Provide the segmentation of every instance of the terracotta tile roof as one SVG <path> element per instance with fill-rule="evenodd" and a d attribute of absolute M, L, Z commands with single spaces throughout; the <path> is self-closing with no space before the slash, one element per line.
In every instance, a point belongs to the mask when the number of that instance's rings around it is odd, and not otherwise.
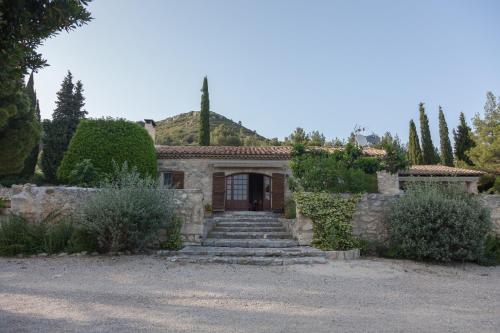
<path fill-rule="evenodd" d="M 409 168 L 409 170 L 399 172 L 399 176 L 479 176 L 485 173 L 481 171 L 451 167 L 440 165 L 414 165 Z"/>
<path fill-rule="evenodd" d="M 210 159 L 246 159 L 269 160 L 289 160 L 291 151 L 290 147 L 280 146 L 248 147 L 220 146 L 156 146 L 156 149 L 158 158 L 177 159 L 195 158 Z"/>
<path fill-rule="evenodd" d="M 169 159 L 235 159 L 258 160 L 289 160 L 291 157 L 292 147 L 288 146 L 247 146 L 243 147 L 225 146 L 164 146 L 158 145 L 156 148 L 158 158 Z M 380 149 L 366 148 L 363 153 L 368 156 L 374 156 L 376 157 L 385 155 L 385 151 Z M 335 150 L 333 147 L 327 150 Z"/>

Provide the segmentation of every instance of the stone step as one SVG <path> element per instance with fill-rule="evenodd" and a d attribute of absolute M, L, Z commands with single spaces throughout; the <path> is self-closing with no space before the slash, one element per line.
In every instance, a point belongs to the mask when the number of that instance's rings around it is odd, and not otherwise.
<path fill-rule="evenodd" d="M 173 256 L 168 258 L 169 261 L 175 262 L 198 263 L 209 263 L 232 264 L 250 265 L 273 266 L 278 266 L 300 264 L 305 264 L 309 265 L 316 264 L 323 264 L 327 263 L 327 259 L 323 257 L 266 257 L 248 256 L 244 257 L 230 256 L 213 256 L 207 255 L 203 256 L 183 255 Z"/>
<path fill-rule="evenodd" d="M 223 232 L 213 231 L 208 234 L 208 238 L 227 239 L 292 239 L 291 235 L 287 232 L 240 232 Z"/>
<path fill-rule="evenodd" d="M 289 247 L 293 247 L 298 246 L 297 241 L 290 239 L 225 239 L 207 238 L 202 241 L 202 246 L 228 247 L 234 247 L 257 248 L 272 248 Z"/>
<path fill-rule="evenodd" d="M 283 227 L 283 224 L 279 222 L 237 222 L 234 221 L 230 222 L 218 222 L 216 223 L 216 227 Z"/>
<path fill-rule="evenodd" d="M 213 221 L 217 223 L 220 222 L 279 222 L 279 219 L 276 218 L 266 217 L 225 217 L 223 218 L 212 218 Z"/>
<path fill-rule="evenodd" d="M 195 246 L 187 246 L 178 251 L 160 250 L 157 254 L 168 256 L 177 255 L 216 256 L 227 256 L 246 257 L 250 256 L 265 257 L 326 257 L 325 252 L 311 247 L 299 247 L 277 248 L 252 248 L 230 247 Z"/>
<path fill-rule="evenodd" d="M 262 216 L 267 217 L 277 217 L 281 215 L 278 213 L 269 212 L 265 211 L 231 211 L 233 212 L 216 213 L 215 217 L 221 217 L 234 216 L 241 217 L 239 216 L 250 217 L 258 217 Z"/>
<path fill-rule="evenodd" d="M 286 232 L 286 228 L 283 226 L 260 226 L 262 227 L 256 226 L 229 226 L 231 227 L 223 226 L 218 226 L 218 225 L 211 231 L 218 232 L 272 232 Z"/>

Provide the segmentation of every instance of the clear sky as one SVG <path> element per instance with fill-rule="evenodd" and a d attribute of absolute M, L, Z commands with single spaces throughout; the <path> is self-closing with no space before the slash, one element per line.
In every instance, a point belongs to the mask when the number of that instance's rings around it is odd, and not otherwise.
<path fill-rule="evenodd" d="M 425 102 L 431 123 L 434 144 L 438 145 L 438 105 L 442 105 L 451 131 L 457 124 L 460 110 L 464 112 L 469 121 L 476 112 L 482 112 L 486 91 L 490 90 L 500 96 L 500 1 L 461 1 L 455 0 L 419 1 L 315 1 L 271 0 L 237 1 L 96 0 L 89 7 L 94 19 L 90 24 L 67 34 L 63 33 L 49 40 L 40 49 L 51 66 L 43 69 L 36 75 L 35 82 L 43 118 L 50 118 L 55 105 L 56 93 L 67 70 L 84 83 L 87 109 L 91 117 L 111 116 L 137 120 L 148 118 L 159 120 L 180 113 L 199 109 L 203 75 L 208 75 L 211 109 L 266 136 L 283 138 L 297 126 L 322 132 L 328 137 L 347 137 L 356 124 L 366 127 L 368 132 L 382 134 L 386 131 L 399 134 L 406 143 L 410 118 L 418 119 L 418 102 Z"/>

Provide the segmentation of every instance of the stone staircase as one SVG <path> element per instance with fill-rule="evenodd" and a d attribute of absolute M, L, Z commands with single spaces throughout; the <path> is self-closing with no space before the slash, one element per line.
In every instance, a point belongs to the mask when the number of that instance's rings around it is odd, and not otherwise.
<path fill-rule="evenodd" d="M 165 251 L 161 254 L 171 255 L 170 260 L 182 262 L 205 263 L 219 263 L 265 265 L 314 264 L 327 262 L 325 255 L 322 251 L 309 247 L 300 246 L 280 221 L 277 215 L 271 213 L 255 212 L 231 212 L 212 218 L 213 229 L 209 232 L 207 238 L 203 240 L 201 246 L 188 246 L 179 251 L 173 252 Z"/>

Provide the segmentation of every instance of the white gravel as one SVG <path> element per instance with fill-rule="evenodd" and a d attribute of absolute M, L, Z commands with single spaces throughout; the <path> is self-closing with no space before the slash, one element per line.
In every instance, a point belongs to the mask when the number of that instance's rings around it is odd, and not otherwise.
<path fill-rule="evenodd" d="M 0 258 L 0 332 L 288 332 L 500 332 L 500 267 L 489 268 L 472 265 L 441 266 L 377 259 L 346 262 L 332 262 L 327 265 L 271 267 L 224 265 L 206 265 L 170 263 L 161 258 L 148 256 L 95 257 L 69 257 L 14 259 Z"/>

